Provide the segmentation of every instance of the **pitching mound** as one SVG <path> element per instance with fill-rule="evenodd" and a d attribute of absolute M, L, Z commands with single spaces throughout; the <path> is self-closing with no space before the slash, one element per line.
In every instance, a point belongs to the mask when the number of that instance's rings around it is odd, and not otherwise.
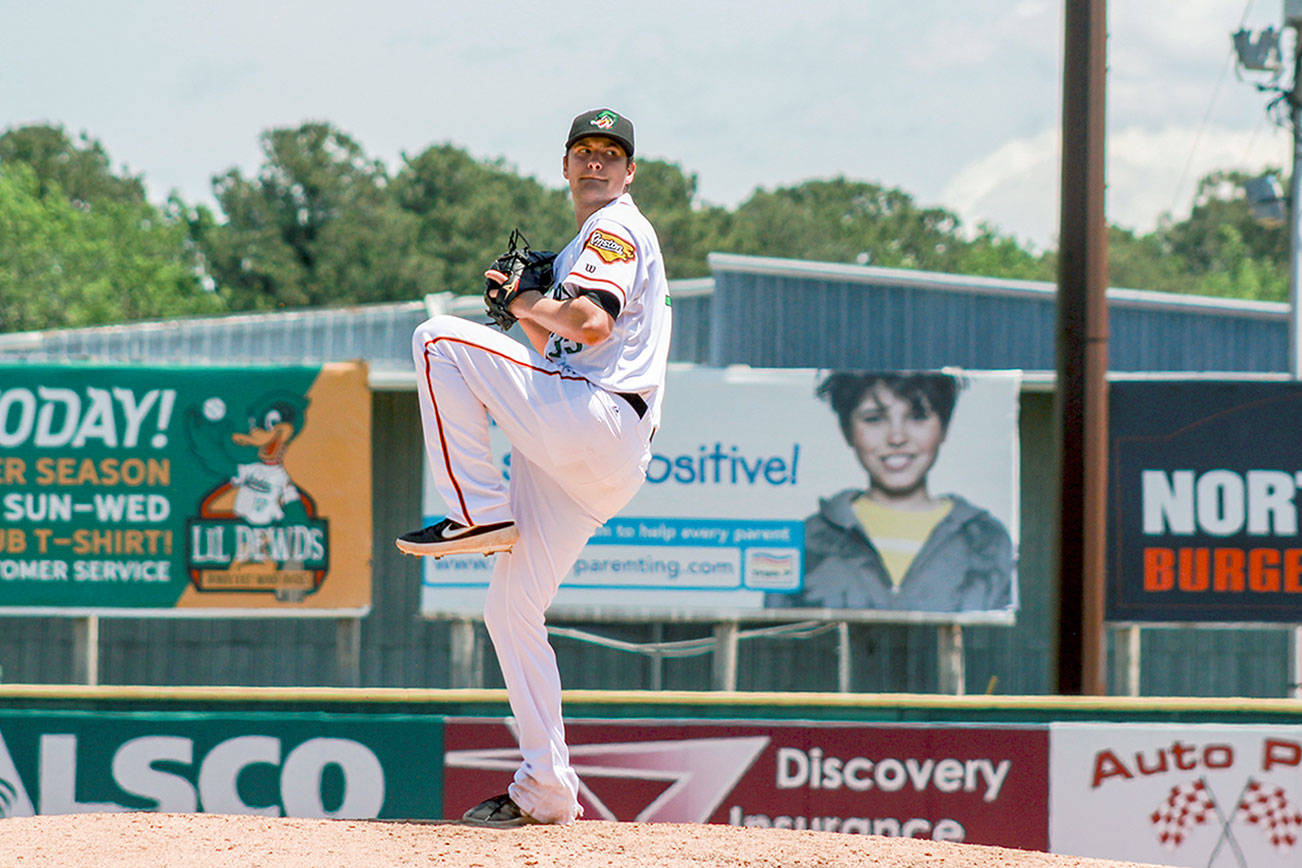
<path fill-rule="evenodd" d="M 678 866 L 879 866 L 931 868 L 991 868 L 995 866 L 1049 866 L 1053 868 L 1122 868 L 1133 864 L 983 846 L 819 832 L 682 824 L 647 824 L 582 821 L 569 827 L 539 826 L 508 830 L 479 829 L 445 824 L 290 819 L 204 814 L 127 813 L 24 817 L 0 819 L 0 851 L 10 865 L 112 868 L 119 866 L 236 866 L 248 868 L 450 865 L 467 868 L 502 866 L 563 866 L 569 868 L 674 868 Z"/>

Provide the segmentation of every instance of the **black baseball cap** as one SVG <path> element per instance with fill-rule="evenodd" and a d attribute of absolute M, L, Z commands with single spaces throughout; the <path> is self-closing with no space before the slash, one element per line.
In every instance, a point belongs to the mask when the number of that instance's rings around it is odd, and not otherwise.
<path fill-rule="evenodd" d="M 574 142 L 586 136 L 598 135 L 607 137 L 619 143 L 624 149 L 628 158 L 632 160 L 634 153 L 634 130 L 632 122 L 627 118 L 609 109 L 602 108 L 587 111 L 573 119 L 565 147 L 567 151 Z"/>

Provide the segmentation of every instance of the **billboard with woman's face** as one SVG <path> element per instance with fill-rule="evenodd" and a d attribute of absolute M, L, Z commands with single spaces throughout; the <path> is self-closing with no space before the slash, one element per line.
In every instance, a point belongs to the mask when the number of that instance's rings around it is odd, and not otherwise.
<path fill-rule="evenodd" d="M 646 484 L 623 512 L 598 530 L 567 577 L 550 612 L 558 617 L 786 620 L 803 619 L 1011 623 L 1017 608 L 1016 562 L 1019 519 L 1018 373 L 1012 372 L 894 372 L 681 368 L 669 371 L 663 425 L 654 438 Z M 425 560 L 421 610 L 430 616 L 478 614 L 495 559 L 476 555 Z M 430 524 L 445 513 L 432 484 L 427 484 L 423 519 Z M 510 477 L 510 445 L 500 436 L 494 443 L 504 475 Z"/>
<path fill-rule="evenodd" d="M 972 380 L 945 372 L 904 373 L 837 371 L 822 379 L 815 393 L 828 402 L 861 473 L 847 477 L 844 487 L 819 498 L 818 508 L 806 519 L 804 529 L 804 579 L 800 591 L 772 594 L 765 602 L 769 607 L 814 606 L 825 608 L 959 612 L 1009 610 L 1014 606 L 1014 550 L 1008 525 L 980 502 L 1006 497 L 981 488 L 965 472 L 946 480 L 943 467 L 936 473 L 942 450 L 963 453 L 973 450 L 972 431 L 956 431 L 953 445 L 948 444 L 959 392 Z"/>

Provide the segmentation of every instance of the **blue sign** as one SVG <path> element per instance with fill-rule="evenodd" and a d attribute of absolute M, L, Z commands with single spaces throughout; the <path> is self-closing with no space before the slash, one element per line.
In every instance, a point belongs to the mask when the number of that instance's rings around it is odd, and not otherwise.
<path fill-rule="evenodd" d="M 1302 485 L 1302 383 L 1116 382 L 1110 392 L 1109 550 L 1106 619 L 1124 622 L 1302 622 L 1302 539 L 1299 535 L 1297 488 Z"/>

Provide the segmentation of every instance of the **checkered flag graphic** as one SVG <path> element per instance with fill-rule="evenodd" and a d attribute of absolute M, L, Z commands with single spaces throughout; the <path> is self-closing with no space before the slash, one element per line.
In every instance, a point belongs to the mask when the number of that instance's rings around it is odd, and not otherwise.
<path fill-rule="evenodd" d="M 1302 812 L 1290 805 L 1282 787 L 1270 787 L 1250 778 L 1238 803 L 1236 815 L 1247 823 L 1261 830 L 1275 848 L 1282 853 L 1290 851 L 1299 841 L 1299 834 L 1302 830 Z"/>
<path fill-rule="evenodd" d="M 1175 785 L 1171 789 L 1166 800 L 1149 816 L 1159 841 L 1165 848 L 1174 850 L 1182 843 L 1192 827 L 1206 822 L 1216 816 L 1216 804 L 1214 798 L 1202 779 L 1193 782 Z"/>

